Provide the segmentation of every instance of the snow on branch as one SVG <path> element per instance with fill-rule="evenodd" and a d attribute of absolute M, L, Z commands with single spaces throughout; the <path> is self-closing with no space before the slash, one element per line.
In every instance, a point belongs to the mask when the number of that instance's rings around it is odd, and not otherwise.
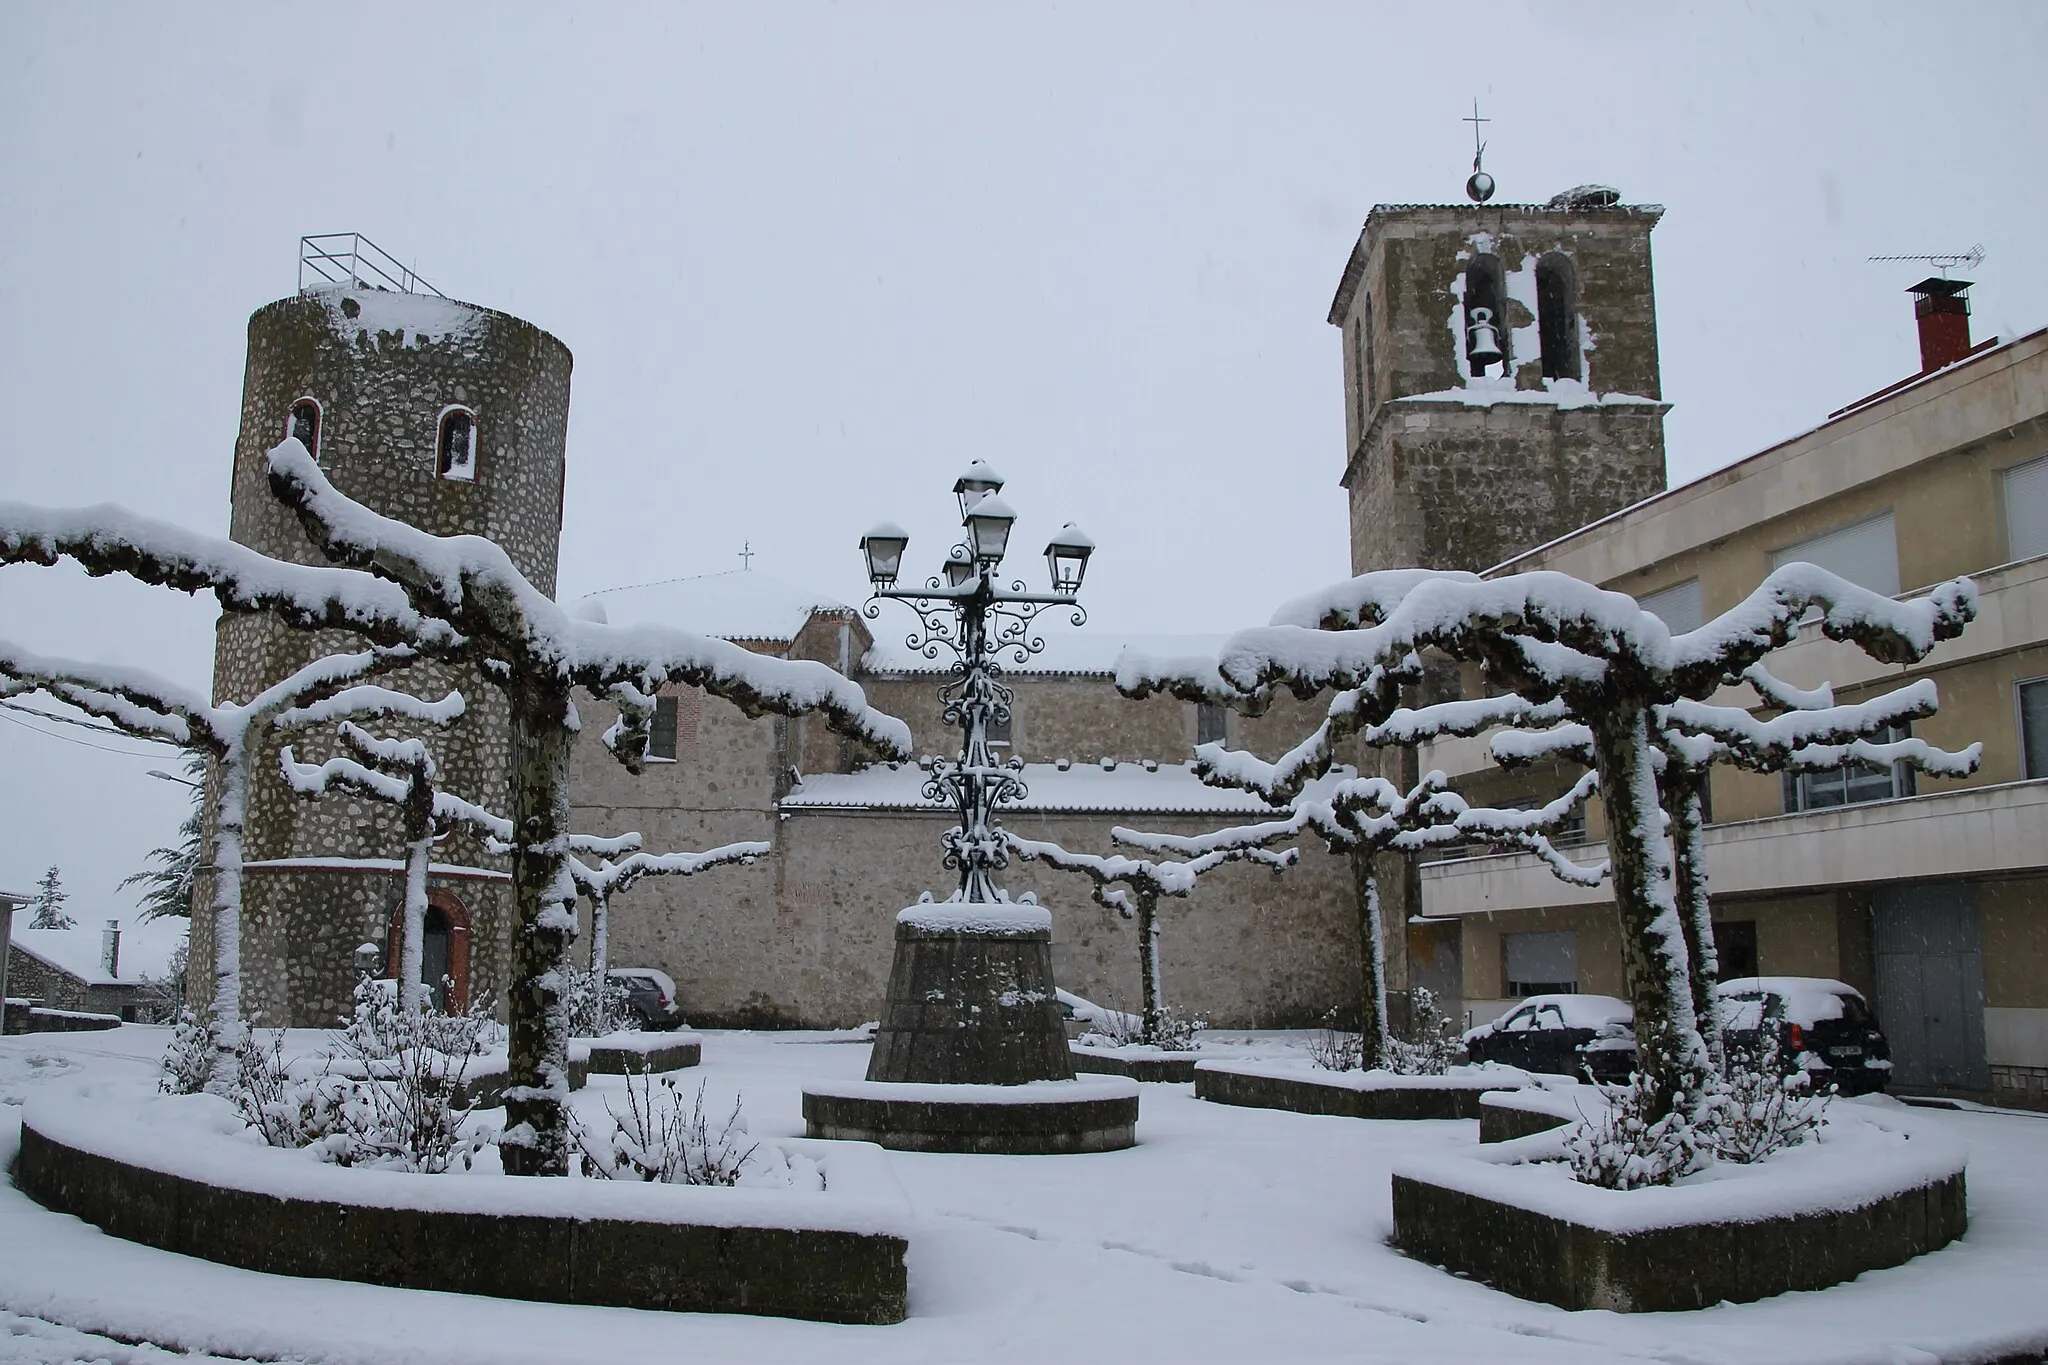
<path fill-rule="evenodd" d="M 1666 667 L 1675 674 L 1691 674 L 1692 685 L 1681 690 L 1699 696 L 1729 675 L 1745 676 L 1750 665 L 1792 640 L 1808 610 L 1819 608 L 1821 632 L 1831 639 L 1853 642 L 1881 663 L 1912 663 L 1926 656 L 1938 642 L 1956 637 L 1977 613 L 1976 589 L 1967 577 L 1937 585 L 1925 596 L 1903 601 L 1866 589 L 1810 563 L 1791 563 L 1777 568 L 1743 601 L 1697 629 L 1672 640 Z"/>
<path fill-rule="evenodd" d="M 690 876 L 711 868 L 728 865 L 747 865 L 773 851 L 768 841 L 739 841 L 701 852 L 678 852 L 663 854 L 633 853 L 616 863 L 606 860 L 593 867 L 572 856 L 568 861 L 570 874 L 580 893 L 597 898 L 608 898 L 647 876 Z M 591 843 L 607 842 L 583 836 L 575 837 Z M 637 839 L 637 834 L 623 837 Z"/>
<path fill-rule="evenodd" d="M 301 729 L 350 717 L 405 719 L 437 726 L 447 726 L 466 714 L 466 700 L 460 692 L 452 690 L 439 701 L 429 701 L 401 692 L 374 685 L 364 685 L 345 689 L 325 699 L 278 714 L 275 724 L 279 729 Z"/>
<path fill-rule="evenodd" d="M 819 712 L 834 730 L 866 741 L 899 758 L 911 754 L 909 726 L 868 706 L 861 688 L 822 663 L 756 654 L 737 645 L 662 626 L 616 626 L 573 619 L 523 576 L 502 548 L 481 536 L 435 536 L 360 505 L 335 489 L 301 445 L 289 438 L 267 455 L 272 492 L 298 515 L 310 537 L 332 560 L 367 569 L 397 585 L 416 610 L 491 645 L 493 653 L 516 670 L 537 671 L 608 697 L 623 683 L 648 696 L 666 684 L 687 683 L 732 702 L 748 715 Z M 633 743 L 629 742 L 614 751 L 631 768 L 642 755 Z"/>
<path fill-rule="evenodd" d="M 1573 721 L 1541 730 L 1508 729 L 1493 735 L 1488 742 L 1492 758 L 1503 767 L 1511 768 L 1531 764 L 1547 758 L 1557 758 L 1590 766 L 1594 760 L 1592 732 L 1588 726 Z"/>
<path fill-rule="evenodd" d="M 1834 706 L 1833 687 L 1825 683 L 1819 688 L 1811 691 L 1795 687 L 1775 677 L 1759 662 L 1743 670 L 1739 676 L 1741 680 L 1748 683 L 1766 703 L 1786 710 L 1819 709 Z"/>
<path fill-rule="evenodd" d="M 1201 875 L 1236 860 L 1259 863 L 1278 870 L 1293 866 L 1299 860 L 1299 848 L 1277 852 L 1249 843 L 1215 848 L 1184 861 L 1155 861 L 1073 852 L 1054 842 L 1028 840 L 1004 830 L 1003 837 L 1010 849 L 1024 859 L 1087 875 L 1094 884 L 1094 900 L 1130 918 L 1134 911 L 1124 894 L 1113 889 L 1118 882 L 1152 893 L 1184 898 L 1192 893 Z"/>
<path fill-rule="evenodd" d="M 1275 611 L 1268 624 L 1327 630 L 1349 630 L 1381 624 L 1413 589 L 1436 578 L 1478 583 L 1478 576 L 1464 571 L 1413 569 L 1373 571 L 1290 600 Z"/>
<path fill-rule="evenodd" d="M 353 569 L 301 565 L 273 559 L 245 546 L 138 515 L 112 503 L 76 509 L 50 509 L 0 501 L 0 563 L 53 564 L 71 558 L 95 576 L 116 573 L 190 593 L 211 592 L 227 612 L 272 612 L 296 627 L 345 629 L 385 643 L 409 643 L 442 655 L 458 651 L 464 642 L 446 623 L 423 616 L 394 585 Z"/>

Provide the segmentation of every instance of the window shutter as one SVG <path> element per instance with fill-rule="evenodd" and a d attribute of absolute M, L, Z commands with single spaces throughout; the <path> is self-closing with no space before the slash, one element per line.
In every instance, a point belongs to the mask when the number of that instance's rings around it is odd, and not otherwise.
<path fill-rule="evenodd" d="M 1688 632 L 1699 628 L 1703 623 L 1703 616 L 1699 580 L 1695 578 L 1639 599 L 1639 608 L 1656 616 L 1675 634 Z"/>
<path fill-rule="evenodd" d="M 1508 981 L 1526 983 L 1576 983 L 1578 975 L 1576 930 L 1504 934 L 1503 937 Z"/>
<path fill-rule="evenodd" d="M 2048 778 L 2048 679 L 2022 683 L 2019 688 L 2025 771 L 2025 776 L 2030 779 Z"/>
<path fill-rule="evenodd" d="M 2025 559 L 2048 552 L 2048 456 L 2007 470 L 2004 475 L 2004 486 L 2009 558 L 2013 560 Z"/>
<path fill-rule="evenodd" d="M 1773 553 L 1773 569 L 1795 562 L 1810 562 L 1862 587 L 1893 597 L 1900 592 L 1896 537 L 1892 512 L 1887 512 L 1779 550 Z"/>

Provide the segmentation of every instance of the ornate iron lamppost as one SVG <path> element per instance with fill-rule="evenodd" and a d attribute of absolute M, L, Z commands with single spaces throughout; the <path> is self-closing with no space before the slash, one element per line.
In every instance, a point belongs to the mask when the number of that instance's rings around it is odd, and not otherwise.
<path fill-rule="evenodd" d="M 909 536 L 891 522 L 875 527 L 861 541 L 874 591 L 864 614 L 877 619 L 883 598 L 910 603 L 922 621 L 906 644 L 930 660 L 952 652 L 954 677 L 941 689 L 945 722 L 964 731 L 958 759 L 936 763 L 924 796 L 954 807 L 961 822 L 944 836 L 944 865 L 960 872 L 954 902 L 992 904 L 1009 900 L 992 875 L 1007 864 L 1006 848 L 996 832 L 996 807 L 1026 795 L 1018 761 L 1000 762 L 989 745 L 990 726 L 1009 720 L 1014 695 L 1000 680 L 1002 654 L 1021 664 L 1045 647 L 1032 628 L 1036 616 L 1048 606 L 1069 609 L 1073 626 L 1087 619 L 1076 598 L 1095 544 L 1070 522 L 1045 547 L 1052 592 L 1029 593 L 1020 579 L 1003 589 L 997 577 L 1016 515 L 999 496 L 1003 481 L 984 463 L 976 460 L 955 483 L 967 536 L 951 550 L 943 571 L 915 590 L 895 588 Z"/>
<path fill-rule="evenodd" d="M 906 643 L 929 660 L 951 654 L 950 679 L 940 688 L 944 720 L 963 732 L 957 759 L 935 761 L 923 795 L 956 811 L 959 822 L 943 835 L 944 866 L 958 871 L 958 887 L 945 902 L 926 897 L 898 914 L 889 988 L 865 1081 L 805 1087 L 804 1110 L 810 1136 L 866 1140 L 901 1149 L 1022 1153 L 1099 1151 L 1132 1145 L 1138 1107 L 1137 1086 L 1121 1078 L 1075 1079 L 1051 968 L 1051 916 L 1028 897 L 1014 902 L 993 878 L 1008 862 L 997 809 L 1026 795 L 1021 761 L 999 759 L 990 742 L 991 727 L 1009 719 L 1014 698 L 1002 679 L 1001 655 L 1022 664 L 1045 647 L 1032 623 L 1048 607 L 1066 611 L 1076 626 L 1086 619 L 1076 600 L 1094 545 L 1087 535 L 1069 523 L 1045 547 L 1052 591 L 1035 593 L 998 577 L 1016 515 L 1000 495 L 1002 480 L 978 460 L 955 483 L 965 535 L 922 587 L 898 588 L 908 534 L 893 524 L 878 525 L 860 540 L 875 593 L 864 612 L 878 619 L 883 599 L 909 603 L 920 619 Z M 1057 1081 L 1023 1099 L 987 1088 Z"/>

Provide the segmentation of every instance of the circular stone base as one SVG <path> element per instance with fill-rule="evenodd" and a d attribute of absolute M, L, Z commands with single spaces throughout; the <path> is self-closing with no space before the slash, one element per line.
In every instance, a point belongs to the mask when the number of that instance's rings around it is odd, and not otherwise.
<path fill-rule="evenodd" d="M 1022 1085 L 916 1084 L 865 1081 L 805 1087 L 803 1107 L 808 1137 L 872 1142 L 894 1150 L 995 1154 L 1060 1154 L 1110 1151 L 1134 1146 L 1140 1096 L 1135 1082 L 1121 1078 L 1090 1078 L 1081 1080 L 1036 1082 Z"/>

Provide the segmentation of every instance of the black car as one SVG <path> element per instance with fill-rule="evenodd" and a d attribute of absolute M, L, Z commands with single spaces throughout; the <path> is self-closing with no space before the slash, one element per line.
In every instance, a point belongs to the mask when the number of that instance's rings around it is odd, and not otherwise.
<path fill-rule="evenodd" d="M 638 1020 L 641 1028 L 651 1031 L 677 1029 L 684 1025 L 685 1019 L 676 1003 L 674 982 L 665 973 L 649 968 L 613 968 L 607 974 L 615 990 L 622 991 L 625 1010 Z"/>
<path fill-rule="evenodd" d="M 1605 1083 L 1626 1081 L 1633 1062 L 1632 1010 L 1627 1002 L 1605 995 L 1549 994 L 1528 997 L 1492 1023 L 1469 1030 L 1462 1036 L 1469 1062 L 1496 1062 L 1533 1072 L 1583 1076 Z"/>
<path fill-rule="evenodd" d="M 1854 988 L 1830 979 L 1795 977 L 1748 977 L 1722 982 L 1716 991 L 1721 1001 L 1725 1047 L 1760 1054 L 1775 1038 L 1781 1067 L 1809 1074 L 1815 1094 L 1832 1088 L 1850 1096 L 1884 1090 L 1890 1078 L 1889 1044 L 1866 1001 Z"/>

